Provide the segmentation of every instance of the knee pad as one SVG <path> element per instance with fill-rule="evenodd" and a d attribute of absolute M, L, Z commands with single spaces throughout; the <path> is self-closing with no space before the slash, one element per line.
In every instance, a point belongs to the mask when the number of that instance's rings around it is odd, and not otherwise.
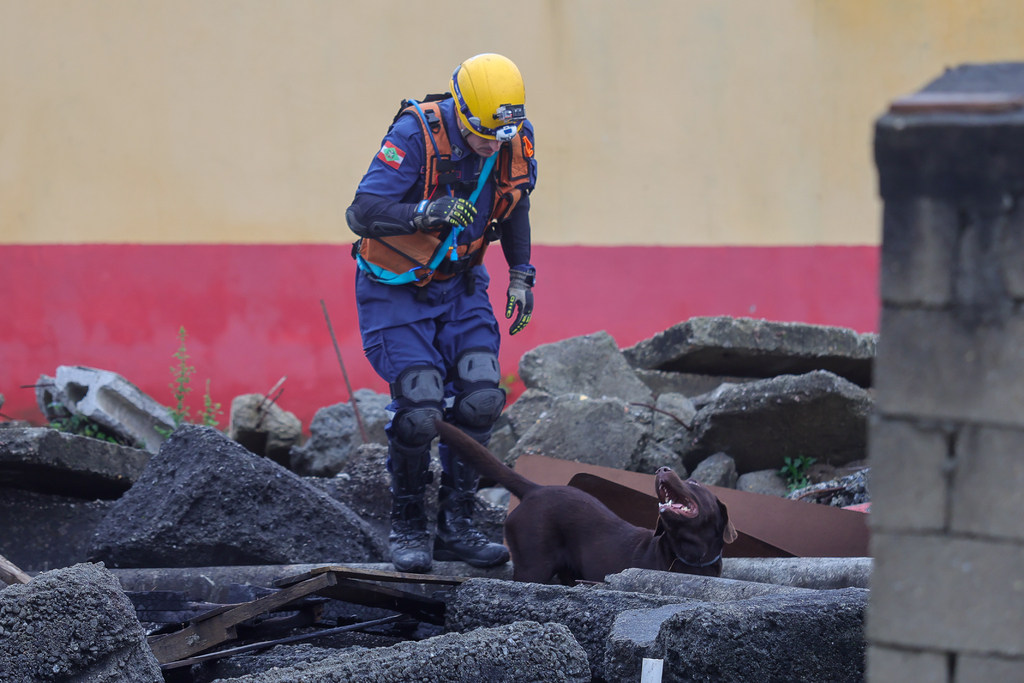
<path fill-rule="evenodd" d="M 432 366 L 418 365 L 405 369 L 391 386 L 392 397 L 399 405 L 392 420 L 389 432 L 402 445 L 408 447 L 421 447 L 429 444 L 437 434 L 433 421 L 442 417 L 444 393 L 443 378 L 440 372 Z"/>
<path fill-rule="evenodd" d="M 490 427 L 499 417 L 505 405 L 505 391 L 498 386 L 500 379 L 500 369 L 496 355 L 484 349 L 470 349 L 460 355 L 456 362 L 454 382 L 457 392 L 452 410 L 452 415 L 455 422 L 471 429 L 489 431 Z"/>

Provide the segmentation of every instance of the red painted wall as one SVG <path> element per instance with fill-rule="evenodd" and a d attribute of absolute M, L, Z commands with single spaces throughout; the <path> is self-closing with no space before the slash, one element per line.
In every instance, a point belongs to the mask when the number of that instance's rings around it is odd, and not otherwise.
<path fill-rule="evenodd" d="M 195 369 L 189 403 L 198 412 L 207 378 L 211 380 L 211 397 L 224 405 L 223 427 L 231 399 L 241 393 L 264 393 L 283 376 L 288 376 L 279 404 L 301 418 L 305 429 L 317 408 L 349 399 L 319 303 L 325 299 L 353 387 L 387 391 L 362 355 L 353 297 L 354 264 L 347 245 L 0 245 L 0 392 L 6 396 L 3 415 L 42 423 L 32 390 L 18 387 L 35 383 L 40 374 L 53 375 L 58 365 L 84 365 L 115 371 L 167 406 L 173 402 L 170 384 L 179 327 L 186 327 L 189 362 Z M 515 372 L 521 355 L 539 345 L 605 329 L 623 348 L 693 316 L 728 315 L 843 326 L 864 332 L 878 329 L 878 247 L 534 247 L 533 261 L 539 273 L 532 323 L 516 337 L 504 336 L 501 359 L 504 374 Z M 502 325 L 507 273 L 499 248 L 490 250 L 487 262 L 493 278 L 491 296 Z"/>

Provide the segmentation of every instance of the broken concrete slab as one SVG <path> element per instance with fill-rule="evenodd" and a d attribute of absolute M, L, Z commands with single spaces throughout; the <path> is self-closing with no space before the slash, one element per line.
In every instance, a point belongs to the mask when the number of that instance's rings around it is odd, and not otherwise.
<path fill-rule="evenodd" d="M 635 374 L 609 333 L 602 331 L 589 335 L 576 337 L 536 347 L 523 355 L 519 364 L 519 376 L 527 388 L 536 388 L 556 396 L 564 394 L 579 394 L 595 398 L 612 397 L 628 402 L 652 403 L 653 393 Z"/>
<path fill-rule="evenodd" d="M 768 595 L 808 593 L 809 589 L 715 577 L 693 575 L 634 568 L 629 568 L 617 574 L 607 576 L 604 581 L 610 589 L 615 590 L 666 596 L 672 596 L 708 602 L 719 602 L 748 599 Z"/>
<path fill-rule="evenodd" d="M 782 468 L 785 457 L 807 456 L 834 466 L 866 458 L 867 420 L 874 406 L 867 390 L 830 372 L 816 371 L 802 375 L 785 375 L 739 385 L 725 385 L 711 394 L 696 398 L 693 402 L 699 407 L 692 431 L 681 431 L 679 449 L 687 469 L 692 470 L 706 457 L 721 451 L 733 456 L 739 474 L 761 470 Z"/>
<path fill-rule="evenodd" d="M 725 453 L 717 453 L 706 458 L 695 468 L 690 477 L 706 485 L 728 488 L 737 488 L 738 475 L 736 469 L 735 461 Z"/>
<path fill-rule="evenodd" d="M 467 632 L 479 628 L 488 628 L 523 620 L 564 624 L 587 653 L 595 680 L 619 680 L 608 678 L 602 664 L 608 636 L 619 613 L 632 609 L 654 609 L 667 605 L 688 602 L 685 598 L 668 597 L 616 591 L 592 587 L 573 587 L 501 581 L 486 579 L 472 579 L 462 584 L 448 602 L 446 617 L 446 628 L 451 631 Z"/>
<path fill-rule="evenodd" d="M 151 456 L 150 452 L 108 442 L 58 431 L 52 428 L 0 429 L 0 486 L 75 497 L 87 500 L 117 498 L 130 488 L 142 473 Z"/>
<path fill-rule="evenodd" d="M 0 487 L 0 553 L 27 572 L 40 572 L 69 566 L 86 561 L 93 533 L 113 504 L 110 500 L 86 500 Z"/>
<path fill-rule="evenodd" d="M 443 681 L 453 683 L 486 681 L 496 683 L 591 683 L 591 673 L 586 654 L 566 627 L 559 624 L 543 624 L 522 620 L 516 623 L 494 628 L 483 628 L 467 633 L 450 633 L 421 641 L 401 643 L 391 647 L 337 653 L 335 657 L 307 663 L 297 667 L 277 669 L 231 679 L 222 679 L 222 683 L 287 683 L 298 680 L 343 681 L 354 683 L 419 683 L 423 681 Z"/>
<path fill-rule="evenodd" d="M 725 382 L 738 384 L 762 378 L 755 378 L 712 375 L 634 368 L 635 375 L 653 392 L 655 398 L 665 393 L 677 393 L 691 397 L 712 391 Z"/>
<path fill-rule="evenodd" d="M 871 387 L 871 375 L 877 340 L 876 334 L 861 334 L 845 328 L 721 316 L 692 318 L 623 350 L 623 354 L 630 365 L 636 368 L 714 375 L 748 377 L 769 377 L 785 374 L 803 374 L 816 370 L 827 370 L 863 387 Z"/>
<path fill-rule="evenodd" d="M 801 558 L 723 558 L 723 577 L 737 580 L 814 589 L 868 588 L 872 571 L 873 561 L 870 557 L 849 558 L 817 557 Z"/>
<path fill-rule="evenodd" d="M 234 398 L 231 403 L 227 435 L 254 453 L 264 456 L 285 467 L 290 467 L 290 448 L 299 444 L 302 434 L 302 423 L 293 413 L 286 411 L 264 394 L 244 394 Z"/>
<path fill-rule="evenodd" d="M 865 645 L 863 623 L 868 594 L 866 590 L 850 588 L 833 591 L 809 591 L 797 594 L 773 595 L 726 602 L 690 602 L 680 609 L 641 612 L 633 611 L 620 614 L 609 636 L 606 656 L 602 668 L 607 680 L 626 681 L 639 680 L 641 662 L 644 657 L 664 660 L 664 683 L 706 680 L 711 672 L 715 681 L 742 683 L 750 682 L 755 671 L 757 680 L 796 680 L 812 683 L 861 683 L 864 679 Z"/>
<path fill-rule="evenodd" d="M 132 604 L 113 576 L 100 565 L 81 564 L 40 574 L 27 584 L 10 586 L 0 591 L 0 670 L 5 681 L 52 681 L 56 683 L 76 681 L 101 681 L 105 683 L 163 683 L 163 678 L 159 666 L 148 645 Z"/>
<path fill-rule="evenodd" d="M 310 424 L 310 438 L 304 445 L 292 447 L 290 454 L 290 470 L 305 476 L 331 477 L 343 470 L 346 459 L 363 441 L 351 403 L 340 403 L 318 409 Z M 391 400 L 389 395 L 376 393 L 369 389 L 359 389 L 353 395 L 369 442 L 386 445 L 387 439 L 384 430 L 390 418 L 385 409 Z"/>
<path fill-rule="evenodd" d="M 54 402 L 72 414 L 88 418 L 130 441 L 142 443 L 149 452 L 156 452 L 166 437 L 176 426 L 169 410 L 147 395 L 123 377 L 113 372 L 82 366 L 58 366 L 55 379 L 43 375 L 37 382 L 37 401 L 41 410 L 48 418 L 55 413 Z"/>
<path fill-rule="evenodd" d="M 643 408 L 632 408 L 621 400 L 612 398 L 594 399 L 573 395 L 564 395 L 555 398 L 550 409 L 522 436 L 509 454 L 507 460 L 513 463 L 520 455 L 537 453 L 555 458 L 627 470 L 636 468 L 645 446 L 648 428 L 641 424 L 638 414 Z"/>
<path fill-rule="evenodd" d="M 537 389 L 526 389 L 511 406 L 507 407 L 495 424 L 488 447 L 498 458 L 507 463 L 514 462 L 508 459 L 509 453 L 519 440 L 552 406 L 555 397 L 548 393 Z"/>
<path fill-rule="evenodd" d="M 744 473 L 738 477 L 734 488 L 741 491 L 786 498 L 791 490 L 778 469 L 768 469 Z"/>
<path fill-rule="evenodd" d="M 263 457 L 257 456 L 212 428 L 184 424 L 176 430 L 153 458 L 137 482 L 113 507 L 97 529 L 90 551 L 90 559 L 103 560 L 114 567 L 162 567 L 362 561 L 382 561 L 385 551 L 370 526 L 349 509 L 288 470 Z"/>

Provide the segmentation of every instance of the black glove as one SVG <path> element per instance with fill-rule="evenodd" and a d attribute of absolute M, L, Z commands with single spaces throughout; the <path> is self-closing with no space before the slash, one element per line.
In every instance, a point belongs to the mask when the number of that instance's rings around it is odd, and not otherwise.
<path fill-rule="evenodd" d="M 446 196 L 432 201 L 423 200 L 418 205 L 412 221 L 414 226 L 420 230 L 428 230 L 440 227 L 446 224 L 469 226 L 476 214 L 476 209 L 474 205 L 465 199 Z"/>
<path fill-rule="evenodd" d="M 510 328 L 510 334 L 514 335 L 523 329 L 530 321 L 533 308 L 533 299 L 532 288 L 535 283 L 535 268 L 529 264 L 512 267 L 509 272 L 510 280 L 507 295 L 508 299 L 505 314 L 506 319 L 511 318 L 518 308 L 518 313 Z"/>

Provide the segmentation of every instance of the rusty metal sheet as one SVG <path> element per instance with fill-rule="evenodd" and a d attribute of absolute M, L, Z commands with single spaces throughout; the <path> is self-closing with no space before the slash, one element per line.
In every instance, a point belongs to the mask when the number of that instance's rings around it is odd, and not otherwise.
<path fill-rule="evenodd" d="M 710 488 L 729 509 L 730 518 L 739 534 L 738 542 L 725 546 L 725 557 L 868 557 L 868 515 L 860 512 L 712 486 Z M 577 474 L 587 474 L 593 478 L 577 478 L 575 483 L 595 496 L 623 518 L 637 525 L 652 528 L 657 512 L 657 499 L 654 494 L 655 476 L 534 455 L 523 455 L 516 460 L 515 470 L 532 481 L 547 485 L 569 485 Z M 509 513 L 518 502 L 513 496 L 510 500 Z M 607 484 L 596 483 L 594 478 L 605 480 Z"/>

